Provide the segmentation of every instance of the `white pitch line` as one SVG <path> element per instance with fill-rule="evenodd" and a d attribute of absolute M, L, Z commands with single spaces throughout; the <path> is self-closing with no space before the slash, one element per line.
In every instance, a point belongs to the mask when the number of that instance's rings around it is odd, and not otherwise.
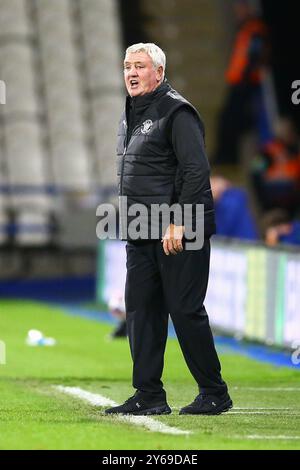
<path fill-rule="evenodd" d="M 119 421 L 144 427 L 153 432 L 157 432 L 166 434 L 181 435 L 188 435 L 193 432 L 187 430 L 183 430 L 173 427 L 166 425 L 152 418 L 146 416 L 124 415 L 117 414 L 113 417 Z M 102 407 L 107 406 L 118 406 L 118 404 L 112 400 L 104 396 L 87 391 L 82 389 L 78 387 L 68 387 L 59 385 L 54 387 L 61 392 L 72 396 L 80 399 L 89 403 L 93 405 Z"/>

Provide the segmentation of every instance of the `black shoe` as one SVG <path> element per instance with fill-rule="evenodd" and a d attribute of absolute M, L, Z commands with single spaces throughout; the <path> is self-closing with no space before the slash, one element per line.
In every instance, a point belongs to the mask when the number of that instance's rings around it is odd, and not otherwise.
<path fill-rule="evenodd" d="M 107 414 L 116 414 L 145 415 L 153 415 L 170 414 L 171 410 L 166 401 L 165 396 L 160 396 L 152 398 L 147 397 L 141 392 L 137 391 L 134 395 L 125 401 L 122 405 L 110 408 L 104 411 Z"/>
<path fill-rule="evenodd" d="M 127 327 L 126 320 L 122 320 L 116 327 L 110 335 L 112 339 L 117 338 L 122 338 L 127 337 Z"/>
<path fill-rule="evenodd" d="M 179 414 L 191 414 L 196 415 L 200 414 L 209 415 L 217 415 L 221 413 L 225 412 L 232 408 L 233 404 L 231 398 L 227 392 L 222 395 L 211 395 L 200 393 L 195 399 L 192 403 L 185 407 L 180 410 Z"/>

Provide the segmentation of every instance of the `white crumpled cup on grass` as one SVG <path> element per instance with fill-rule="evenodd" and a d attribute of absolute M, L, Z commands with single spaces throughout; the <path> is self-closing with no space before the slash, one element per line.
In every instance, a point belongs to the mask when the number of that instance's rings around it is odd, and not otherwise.
<path fill-rule="evenodd" d="M 28 331 L 28 332 L 26 340 L 26 344 L 29 346 L 53 346 L 56 344 L 56 340 L 53 338 L 49 337 L 49 338 L 45 337 L 41 331 L 34 329 L 32 329 Z"/>

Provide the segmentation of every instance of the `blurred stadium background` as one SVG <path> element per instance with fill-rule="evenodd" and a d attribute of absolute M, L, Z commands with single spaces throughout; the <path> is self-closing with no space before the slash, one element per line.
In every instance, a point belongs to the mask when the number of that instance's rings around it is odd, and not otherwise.
<path fill-rule="evenodd" d="M 198 108 L 205 121 L 207 151 L 216 182 L 221 177 L 221 193 L 227 195 L 219 209 L 219 214 L 233 214 L 233 220 L 219 221 L 219 230 L 213 241 L 210 282 L 207 300 L 212 326 L 226 335 L 258 341 L 262 344 L 295 350 L 300 344 L 300 227 L 299 223 L 300 179 L 300 152 L 299 148 L 300 108 L 292 102 L 292 82 L 300 80 L 299 61 L 294 54 L 300 39 L 294 2 L 247 1 L 267 27 L 268 56 L 264 63 L 263 99 L 268 122 L 268 132 L 261 138 L 254 121 L 241 135 L 237 161 L 214 159 L 219 122 L 229 86 L 224 77 L 232 53 L 237 24 L 234 12 L 235 0 L 133 0 L 0 0 L 0 78 L 6 85 L 6 103 L 0 105 L 0 290 L 1 340 L 5 341 L 11 305 L 6 299 L 16 300 L 16 308 L 22 315 L 22 304 L 15 299 L 36 300 L 64 305 L 75 313 L 110 321 L 105 314 L 112 299 L 122 296 L 125 275 L 124 246 L 120 241 L 98 241 L 96 235 L 96 206 L 103 202 L 116 203 L 115 146 L 116 130 L 125 95 L 122 73 L 123 52 L 127 45 L 137 42 L 156 42 L 167 54 L 167 77 L 171 84 Z M 277 125 L 284 119 L 292 129 L 292 151 L 286 127 Z M 294 164 L 292 174 L 284 173 L 291 159 Z M 284 363 L 296 369 L 289 356 Z M 278 163 L 283 158 L 282 174 Z"/>

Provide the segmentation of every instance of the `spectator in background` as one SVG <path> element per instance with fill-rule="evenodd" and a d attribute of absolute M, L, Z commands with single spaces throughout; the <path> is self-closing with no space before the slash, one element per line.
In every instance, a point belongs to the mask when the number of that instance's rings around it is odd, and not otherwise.
<path fill-rule="evenodd" d="M 122 338 L 127 337 L 126 313 L 124 295 L 121 293 L 117 293 L 111 297 L 109 301 L 108 306 L 110 312 L 113 317 L 117 319 L 118 322 L 117 325 L 113 331 L 110 336 L 112 339 L 117 338 Z"/>
<path fill-rule="evenodd" d="M 273 247 L 279 244 L 285 244 L 296 245 L 300 246 L 300 220 L 292 220 L 287 212 L 281 209 L 274 209 L 265 215 L 263 223 L 264 227 L 264 240 L 267 245 Z"/>
<path fill-rule="evenodd" d="M 255 193 L 259 204 L 262 210 L 269 210 L 273 208 L 280 208 L 285 209 L 293 218 L 299 209 L 300 201 L 300 154 L 299 137 L 291 120 L 287 118 L 283 118 L 277 123 L 276 130 L 276 137 L 262 147 L 261 155 L 253 161 L 252 170 L 252 179 Z"/>
<path fill-rule="evenodd" d="M 224 106 L 219 119 L 217 134 L 217 146 L 213 161 L 218 164 L 236 164 L 239 160 L 239 146 L 242 135 L 247 131 L 256 128 L 262 134 L 261 139 L 265 140 L 269 138 L 270 133 L 268 120 L 263 101 L 263 90 L 261 85 L 264 77 L 264 70 L 268 61 L 268 35 L 266 26 L 258 16 L 252 4 L 246 0 L 236 0 L 234 4 L 234 12 L 238 23 L 238 27 L 229 64 L 226 73 L 226 81 L 228 88 Z"/>
<path fill-rule="evenodd" d="M 211 185 L 215 206 L 216 225 L 217 229 L 216 234 L 218 235 L 249 240 L 258 240 L 258 232 L 256 224 L 251 212 L 246 191 L 244 189 L 235 187 L 230 182 L 230 181 L 221 176 L 213 176 L 211 179 Z"/>

